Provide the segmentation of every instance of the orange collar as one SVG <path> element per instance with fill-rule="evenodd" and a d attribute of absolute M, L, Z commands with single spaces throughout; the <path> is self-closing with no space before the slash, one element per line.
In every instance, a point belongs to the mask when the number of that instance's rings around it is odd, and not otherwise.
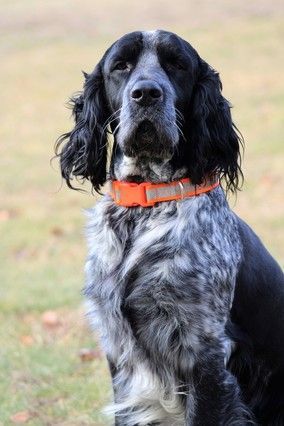
<path fill-rule="evenodd" d="M 138 206 L 147 207 L 155 206 L 155 203 L 166 201 L 179 200 L 184 198 L 193 197 L 211 191 L 219 185 L 219 180 L 215 178 L 209 179 L 200 185 L 196 185 L 192 184 L 189 178 L 185 178 L 178 181 L 174 181 L 169 183 L 161 183 L 155 184 L 148 182 L 144 182 L 139 184 L 131 182 L 119 181 L 115 180 L 111 182 L 111 192 L 110 194 L 117 205 L 128 207 Z"/>

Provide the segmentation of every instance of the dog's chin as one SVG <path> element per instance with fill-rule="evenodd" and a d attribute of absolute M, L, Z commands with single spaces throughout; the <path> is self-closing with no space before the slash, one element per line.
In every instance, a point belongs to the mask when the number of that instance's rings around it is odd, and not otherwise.
<path fill-rule="evenodd" d="M 131 157 L 148 157 L 152 159 L 170 159 L 173 154 L 173 145 L 170 139 L 165 135 L 161 135 L 161 132 L 159 132 L 154 124 L 148 120 L 144 120 L 135 127 L 123 141 L 122 151 L 126 156 Z"/>

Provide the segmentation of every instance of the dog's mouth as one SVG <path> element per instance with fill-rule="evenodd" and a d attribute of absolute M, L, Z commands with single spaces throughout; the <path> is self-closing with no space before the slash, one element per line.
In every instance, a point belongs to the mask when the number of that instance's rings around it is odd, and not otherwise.
<path fill-rule="evenodd" d="M 156 140 L 157 142 L 158 138 L 157 130 L 155 127 L 153 123 L 148 120 L 143 120 L 138 126 L 135 132 L 134 139 L 135 143 L 139 144 L 141 148 L 145 144 L 145 148 Z"/>
<path fill-rule="evenodd" d="M 133 130 L 131 134 L 124 141 L 124 146 L 123 150 L 126 155 L 132 157 L 143 156 L 147 157 L 160 158 L 168 157 L 171 150 L 171 144 L 169 140 L 163 136 L 154 123 L 147 119 L 138 123 Z"/>

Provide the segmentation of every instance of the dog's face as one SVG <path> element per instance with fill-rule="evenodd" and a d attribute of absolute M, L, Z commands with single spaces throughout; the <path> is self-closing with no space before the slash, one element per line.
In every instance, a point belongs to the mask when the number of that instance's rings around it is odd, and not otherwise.
<path fill-rule="evenodd" d="M 75 118 L 75 129 L 59 138 L 58 149 L 65 140 L 60 153 L 62 174 L 70 187 L 73 176 L 89 179 L 97 191 L 106 179 L 107 129 L 110 128 L 114 137 L 114 147 L 113 162 L 116 154 L 158 161 L 171 161 L 174 167 L 183 167 L 194 183 L 201 183 L 209 174 L 218 174 L 224 177 L 229 188 L 234 189 L 238 187 L 239 159 L 239 139 L 231 119 L 229 103 L 221 95 L 221 85 L 218 74 L 204 61 L 198 55 L 191 45 L 176 35 L 165 31 L 151 31 L 147 32 L 136 32 L 125 35 L 111 46 L 91 74 L 85 74 L 86 79 L 83 92 L 73 99 L 73 111 Z"/>
<path fill-rule="evenodd" d="M 182 119 L 186 110 L 189 106 L 189 102 L 196 78 L 198 60 L 196 52 L 180 38 L 173 34 L 162 31 L 154 31 L 152 32 L 132 33 L 123 37 L 111 47 L 105 58 L 102 70 L 104 79 L 107 102 L 114 116 L 112 126 L 116 134 L 116 139 L 123 152 L 130 157 L 136 157 L 140 155 L 164 159 L 172 156 L 181 136 Z"/>

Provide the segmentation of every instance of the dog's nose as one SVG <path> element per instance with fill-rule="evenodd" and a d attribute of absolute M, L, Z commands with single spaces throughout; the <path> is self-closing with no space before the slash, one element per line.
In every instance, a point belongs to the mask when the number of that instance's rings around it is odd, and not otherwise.
<path fill-rule="evenodd" d="M 132 89 L 131 94 L 131 99 L 140 105 L 145 106 L 153 104 L 161 100 L 163 96 L 163 93 L 161 88 L 157 82 L 148 80 L 144 80 L 136 83 Z"/>

